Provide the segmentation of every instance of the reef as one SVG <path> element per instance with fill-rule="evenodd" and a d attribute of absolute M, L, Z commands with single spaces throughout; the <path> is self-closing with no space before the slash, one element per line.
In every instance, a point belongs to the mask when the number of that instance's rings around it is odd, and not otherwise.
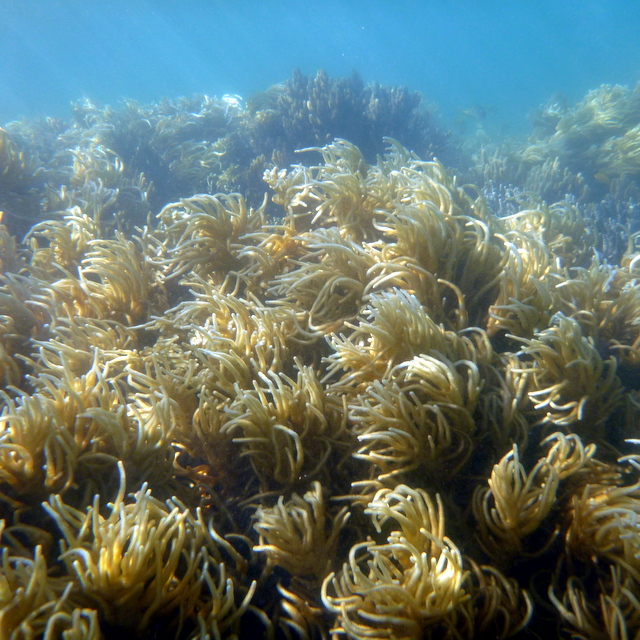
<path fill-rule="evenodd" d="M 284 169 L 301 160 L 299 149 L 325 145 L 339 136 L 358 144 L 369 163 L 384 151 L 383 137 L 390 136 L 426 156 L 435 154 L 444 161 L 452 160 L 457 153 L 450 135 L 418 94 L 403 87 L 366 85 L 355 71 L 349 78 L 332 79 L 322 70 L 309 79 L 297 70 L 292 78 L 244 101 L 234 94 L 216 98 L 202 95 L 142 105 L 128 99 L 115 106 L 102 106 L 86 98 L 74 104 L 71 124 L 55 119 L 11 122 L 0 132 L 0 206 L 5 213 L 5 223 L 13 234 L 22 238 L 34 223 L 68 209 L 75 199 L 100 209 L 103 223 L 135 226 L 146 224 L 148 215 L 179 199 L 203 193 L 241 192 L 252 206 L 257 207 L 268 190 L 261 176 L 275 164 Z"/>
<path fill-rule="evenodd" d="M 359 83 L 304 79 L 298 73 L 290 83 L 253 98 L 245 109 L 236 98 L 181 100 L 148 108 L 146 120 L 136 104 L 114 112 L 82 104 L 70 129 L 54 123 L 14 124 L 2 135 L 3 202 L 13 209 L 0 226 L 0 586 L 0 636 L 8 638 L 238 638 L 379 640 L 542 637 L 629 638 L 640 633 L 640 289 L 640 245 L 631 235 L 618 261 L 594 251 L 601 234 L 578 197 L 550 202 L 518 192 L 502 207 L 510 183 L 495 183 L 495 198 L 485 186 L 462 185 L 453 169 L 368 130 L 371 147 L 333 137 L 307 114 L 297 123 L 281 116 L 307 90 L 342 96 Z M 264 190 L 215 191 L 222 177 L 212 151 L 231 121 L 252 115 L 280 132 L 286 120 L 312 138 L 300 164 L 273 164 L 281 150 L 270 137 L 274 157 L 260 165 Z M 15 238 L 16 193 L 41 193 L 40 209 L 24 240 Z M 410 94 L 360 88 L 354 95 L 383 93 L 411 106 Z M 198 169 L 178 175 L 168 157 Z M 203 134 L 218 141 L 195 149 L 192 141 Z M 403 112 L 383 105 L 384 120 Z M 185 117 L 193 105 L 208 112 Z M 164 170 L 173 178 L 155 188 Z M 184 186 L 182 197 L 162 200 Z"/>
<path fill-rule="evenodd" d="M 479 136 L 475 143 L 464 143 L 472 157 L 467 178 L 482 188 L 491 200 L 504 204 L 515 198 L 521 201 L 543 201 L 550 203 L 566 200 L 579 205 L 590 226 L 599 232 L 598 251 L 614 262 L 619 262 L 626 249 L 628 234 L 639 232 L 640 206 L 640 88 L 640 83 L 633 89 L 617 85 L 603 85 L 587 93 L 581 101 L 572 106 L 562 94 L 557 94 L 530 115 L 533 131 L 526 140 L 512 140 L 496 143 Z"/>

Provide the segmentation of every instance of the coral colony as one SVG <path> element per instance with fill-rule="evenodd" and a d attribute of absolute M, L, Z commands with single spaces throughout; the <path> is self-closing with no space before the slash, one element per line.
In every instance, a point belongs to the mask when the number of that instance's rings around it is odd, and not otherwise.
<path fill-rule="evenodd" d="M 0 637 L 11 639 L 174 638 L 192 640 L 229 638 L 401 640 L 529 637 L 628 638 L 640 633 L 640 251 L 634 232 L 640 188 L 640 90 L 602 86 L 573 107 L 551 103 L 540 108 L 529 140 L 489 146 L 471 138 L 463 143 L 442 129 L 417 96 L 397 87 L 365 86 L 357 76 L 334 81 L 321 72 L 310 80 L 300 74 L 248 100 L 200 97 L 143 106 L 129 102 L 113 109 L 78 103 L 72 124 L 53 120 L 13 122 L 0 131 L 0 375 L 2 379 L 0 426 Z"/>

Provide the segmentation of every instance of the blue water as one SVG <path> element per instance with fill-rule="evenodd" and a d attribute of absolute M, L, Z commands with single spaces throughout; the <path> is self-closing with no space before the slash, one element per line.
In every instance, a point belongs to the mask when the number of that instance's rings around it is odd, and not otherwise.
<path fill-rule="evenodd" d="M 0 123 L 25 116 L 68 116 L 71 102 L 84 96 L 109 105 L 124 97 L 146 102 L 196 93 L 215 95 L 232 93 L 244 96 L 289 78 L 295 67 L 310 75 L 323 68 L 333 77 L 344 76 L 357 69 L 366 82 L 403 85 L 422 92 L 427 100 L 437 105 L 444 120 L 453 122 L 460 111 L 479 104 L 486 108 L 502 133 L 516 133 L 528 128 L 526 115 L 559 90 L 572 102 L 602 83 L 634 85 L 640 78 L 640 3 L 634 0 L 602 1 L 423 1 L 354 1 L 292 2 L 124 0 L 2 0 L 0 7 Z"/>

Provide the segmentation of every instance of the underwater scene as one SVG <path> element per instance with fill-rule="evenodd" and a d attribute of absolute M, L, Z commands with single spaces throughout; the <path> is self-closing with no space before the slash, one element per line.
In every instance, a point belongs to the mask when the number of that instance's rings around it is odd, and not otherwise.
<path fill-rule="evenodd" d="M 106 2 L 7 2 L 0 7 L 4 36 L 0 71 L 0 639 L 308 640 L 625 639 L 640 638 L 640 48 L 637 43 L 640 7 L 631 2 L 501 3 L 336 2 L 305 9 L 302 3 Z"/>

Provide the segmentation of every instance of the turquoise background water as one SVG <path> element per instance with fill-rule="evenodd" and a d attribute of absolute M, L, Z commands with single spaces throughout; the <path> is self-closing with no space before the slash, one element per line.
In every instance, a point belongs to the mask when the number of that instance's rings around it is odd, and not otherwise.
<path fill-rule="evenodd" d="M 614 2 L 540 1 L 351 1 L 295 2 L 118 0 L 114 1 L 70 0 L 2 0 L 0 7 L 0 123 L 26 115 L 70 115 L 70 102 L 84 96 L 102 103 L 114 103 L 123 96 L 145 102 L 195 93 L 248 95 L 289 78 L 295 67 L 310 75 L 322 67 L 332 76 L 344 76 L 356 69 L 366 81 L 405 85 L 420 92 L 439 107 L 442 117 L 452 123 L 462 110 L 481 104 L 506 134 L 527 128 L 526 114 L 560 90 L 571 102 L 602 83 L 636 84 L 640 77 L 640 1 L 624 0 Z"/>

